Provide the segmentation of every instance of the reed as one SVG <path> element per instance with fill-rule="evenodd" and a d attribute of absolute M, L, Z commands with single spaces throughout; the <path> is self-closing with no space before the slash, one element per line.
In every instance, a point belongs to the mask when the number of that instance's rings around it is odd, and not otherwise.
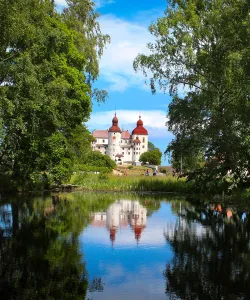
<path fill-rule="evenodd" d="M 162 177 L 150 177 L 128 176 L 101 175 L 76 173 L 72 176 L 70 184 L 79 185 L 79 189 L 86 190 L 91 190 L 114 191 L 121 191 L 158 192 L 174 192 L 185 193 L 191 191 L 192 185 L 191 183 L 187 183 L 184 178 L 178 179 L 172 176 Z"/>

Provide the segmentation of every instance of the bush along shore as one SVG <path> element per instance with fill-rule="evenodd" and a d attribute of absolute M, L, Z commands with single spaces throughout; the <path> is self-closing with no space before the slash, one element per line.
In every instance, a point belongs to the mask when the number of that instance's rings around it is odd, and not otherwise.
<path fill-rule="evenodd" d="M 150 192 L 169 192 L 184 193 L 191 192 L 192 184 L 188 182 L 183 178 L 179 179 L 175 177 L 171 176 L 161 177 L 148 177 L 126 176 L 118 176 L 103 174 L 91 174 L 75 173 L 71 178 L 70 184 L 77 185 L 79 190 L 107 191 L 127 191 Z"/>

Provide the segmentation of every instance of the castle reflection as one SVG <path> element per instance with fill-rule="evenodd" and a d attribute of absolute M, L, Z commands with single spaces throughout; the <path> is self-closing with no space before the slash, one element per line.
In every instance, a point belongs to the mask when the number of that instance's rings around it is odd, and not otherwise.
<path fill-rule="evenodd" d="M 147 209 L 140 204 L 139 201 L 123 200 L 119 200 L 112 204 L 107 210 L 108 211 L 93 213 L 91 216 L 91 225 L 95 227 L 106 227 L 110 235 L 110 239 L 113 246 L 116 236 L 117 230 L 119 229 L 121 230 L 130 227 L 134 233 L 135 238 L 138 244 L 141 237 L 142 232 L 146 226 L 147 220 Z"/>

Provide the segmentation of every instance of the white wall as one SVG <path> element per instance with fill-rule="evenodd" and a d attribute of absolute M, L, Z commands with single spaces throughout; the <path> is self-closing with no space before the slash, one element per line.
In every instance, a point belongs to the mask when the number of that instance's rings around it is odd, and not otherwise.
<path fill-rule="evenodd" d="M 130 162 L 139 161 L 140 155 L 148 150 L 148 136 L 146 135 L 133 135 L 131 140 L 129 139 L 121 139 L 121 133 L 115 132 L 117 133 L 109 132 L 109 135 L 108 139 L 100 138 L 96 138 L 96 142 L 92 143 L 92 149 L 98 151 L 99 151 L 103 154 L 108 154 L 112 160 L 119 160 L 114 156 L 117 154 L 123 154 L 124 157 L 120 159 L 123 162 Z M 140 139 L 141 143 L 134 144 L 133 141 L 138 137 Z M 115 139 L 112 138 L 115 137 Z"/>

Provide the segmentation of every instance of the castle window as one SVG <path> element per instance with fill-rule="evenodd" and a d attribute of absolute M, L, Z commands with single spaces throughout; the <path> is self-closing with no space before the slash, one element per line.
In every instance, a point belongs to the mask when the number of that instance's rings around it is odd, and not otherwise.
<path fill-rule="evenodd" d="M 128 155 L 130 155 L 130 152 L 128 152 Z"/>
<path fill-rule="evenodd" d="M 143 143 L 145 143 L 145 138 L 143 136 Z"/>
<path fill-rule="evenodd" d="M 135 156 L 135 151 L 134 154 Z"/>
<path fill-rule="evenodd" d="M 124 150 L 124 148 L 121 149 Z"/>
<path fill-rule="evenodd" d="M 138 152 L 135 153 L 138 154 Z"/>
<path fill-rule="evenodd" d="M 124 155 L 124 152 L 121 153 Z"/>
<path fill-rule="evenodd" d="M 105 140 L 103 140 L 103 143 L 105 143 Z"/>
<path fill-rule="evenodd" d="M 100 147 L 97 148 L 100 149 Z"/>
<path fill-rule="evenodd" d="M 145 148 L 144 144 L 142 147 L 143 148 Z"/>

